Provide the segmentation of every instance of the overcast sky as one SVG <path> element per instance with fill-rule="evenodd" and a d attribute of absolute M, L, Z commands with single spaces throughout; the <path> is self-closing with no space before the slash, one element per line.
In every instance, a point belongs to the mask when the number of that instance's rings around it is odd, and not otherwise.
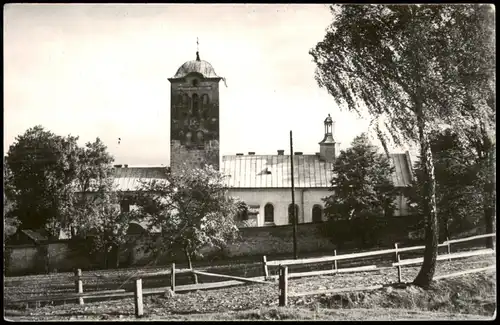
<path fill-rule="evenodd" d="M 315 66 L 308 52 L 323 37 L 332 17 L 327 5 L 251 5 L 125 4 L 88 5 L 68 4 L 57 5 L 23 4 L 4 5 L 4 153 L 18 136 L 38 124 L 59 135 L 79 135 L 82 144 L 100 137 L 106 144 L 118 163 L 134 165 L 168 165 L 170 141 L 170 84 L 168 80 L 184 62 L 195 59 L 197 36 L 201 59 L 211 63 L 217 74 L 227 79 L 227 87 L 220 83 L 221 155 L 252 151 L 258 154 L 275 154 L 277 149 L 289 150 L 289 131 L 293 130 L 295 151 L 302 151 L 306 154 L 319 151 L 318 143 L 323 137 L 323 121 L 329 112 L 335 121 L 334 137 L 342 149 L 347 147 L 355 136 L 368 129 L 368 121 L 358 117 L 355 113 L 340 110 L 326 90 L 319 88 L 314 78 Z M 392 148 L 397 153 L 405 149 Z"/>

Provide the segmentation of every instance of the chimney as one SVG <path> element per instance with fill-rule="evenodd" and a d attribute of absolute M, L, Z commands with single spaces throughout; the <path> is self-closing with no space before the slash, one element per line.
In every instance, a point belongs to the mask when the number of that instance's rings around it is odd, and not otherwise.
<path fill-rule="evenodd" d="M 248 152 L 248 155 L 255 155 L 255 152 Z"/>
<path fill-rule="evenodd" d="M 124 168 L 128 168 L 128 164 L 126 164 L 125 163 Z"/>
<path fill-rule="evenodd" d="M 113 166 L 116 168 L 121 168 L 122 166 L 122 164 L 118 164 Z"/>
<path fill-rule="evenodd" d="M 243 153 L 236 153 L 237 156 L 243 156 Z"/>
<path fill-rule="evenodd" d="M 279 156 L 280 155 L 284 155 L 284 150 L 277 150 Z"/>
<path fill-rule="evenodd" d="M 293 154 L 297 155 L 301 155 L 304 153 L 302 152 L 296 152 Z"/>

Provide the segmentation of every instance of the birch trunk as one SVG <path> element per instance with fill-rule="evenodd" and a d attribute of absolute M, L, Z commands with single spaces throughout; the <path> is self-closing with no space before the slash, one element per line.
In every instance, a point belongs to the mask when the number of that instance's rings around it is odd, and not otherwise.
<path fill-rule="evenodd" d="M 422 209 L 426 220 L 425 227 L 425 245 L 423 263 L 419 272 L 413 283 L 422 287 L 427 287 L 431 282 L 435 272 L 438 250 L 438 242 L 439 226 L 437 214 L 435 192 L 436 191 L 433 159 L 430 144 L 425 127 L 425 119 L 422 110 L 422 103 L 417 104 L 417 120 L 419 135 L 421 154 L 420 153 L 421 165 L 423 167 L 424 175 Z"/>
<path fill-rule="evenodd" d="M 492 149 L 485 152 L 488 172 L 485 182 L 484 188 L 483 201 L 483 207 L 485 222 L 486 233 L 488 234 L 493 232 L 494 212 L 494 206 L 495 202 L 494 195 L 495 197 L 493 180 L 494 178 L 493 160 Z M 493 248 L 493 238 L 489 236 L 486 240 L 486 248 Z"/>

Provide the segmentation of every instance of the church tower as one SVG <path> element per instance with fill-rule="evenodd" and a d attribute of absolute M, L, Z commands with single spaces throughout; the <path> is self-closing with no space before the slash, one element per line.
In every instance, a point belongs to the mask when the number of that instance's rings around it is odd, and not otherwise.
<path fill-rule="evenodd" d="M 177 71 L 173 78 L 169 78 L 171 85 L 171 123 L 170 136 L 171 140 L 170 165 L 173 172 L 177 170 L 185 163 L 190 167 L 200 167 L 204 165 L 211 165 L 219 171 L 219 82 L 222 78 L 218 76 L 209 62 L 200 59 L 199 51 L 197 51 L 195 60 L 185 62 Z"/>

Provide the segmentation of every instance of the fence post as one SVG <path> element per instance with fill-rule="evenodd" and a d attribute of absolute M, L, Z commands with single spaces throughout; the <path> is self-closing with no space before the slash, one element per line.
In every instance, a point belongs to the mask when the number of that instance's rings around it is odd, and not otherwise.
<path fill-rule="evenodd" d="M 334 269 L 337 270 L 338 268 L 337 260 L 334 260 Z M 334 251 L 334 257 L 338 256 L 337 255 L 337 253 L 335 249 Z"/>
<path fill-rule="evenodd" d="M 82 274 L 82 270 L 81 269 L 77 269 L 74 271 L 75 279 L 75 292 L 79 294 L 83 294 L 83 283 L 81 278 Z M 79 297 L 78 300 L 79 305 L 84 305 L 84 299 L 83 297 Z"/>
<path fill-rule="evenodd" d="M 451 247 L 450 247 L 451 245 L 449 241 L 449 240 L 448 236 L 446 239 L 447 247 L 447 252 L 449 257 L 451 253 Z M 450 256 L 448 260 L 451 261 L 451 260 Z"/>
<path fill-rule="evenodd" d="M 266 255 L 263 255 L 262 259 L 263 261 L 263 266 L 264 280 L 266 280 L 269 276 L 267 261 L 267 259 Z"/>
<path fill-rule="evenodd" d="M 286 306 L 287 304 L 288 292 L 287 288 L 288 284 L 288 267 L 286 266 L 281 266 L 280 264 L 279 271 L 279 288 L 280 292 L 279 299 L 279 306 Z"/>
<path fill-rule="evenodd" d="M 402 281 L 402 271 L 400 263 L 399 265 L 400 261 L 400 257 L 398 254 L 397 258 L 398 268 L 397 266 L 398 270 L 398 282 L 401 283 Z"/>
<path fill-rule="evenodd" d="M 142 284 L 142 279 L 136 279 L 135 288 L 134 287 L 135 307 L 135 316 L 138 318 L 142 316 L 143 316 L 143 303 Z"/>
<path fill-rule="evenodd" d="M 175 263 L 172 263 L 171 268 L 171 288 L 173 294 L 175 291 Z"/>
<path fill-rule="evenodd" d="M 395 250 L 395 261 L 398 261 L 399 259 L 398 247 L 398 243 L 396 243 L 394 244 Z"/>

